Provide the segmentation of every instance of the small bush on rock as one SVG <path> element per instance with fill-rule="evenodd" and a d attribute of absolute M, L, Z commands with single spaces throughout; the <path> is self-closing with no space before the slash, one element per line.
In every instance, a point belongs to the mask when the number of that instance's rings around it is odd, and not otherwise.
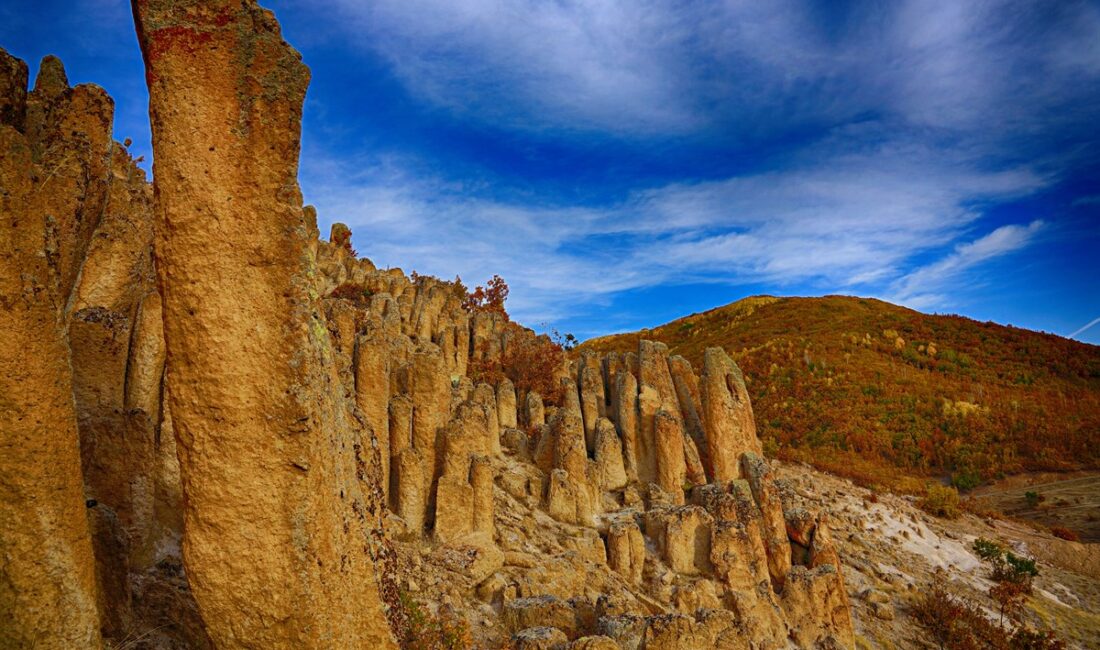
<path fill-rule="evenodd" d="M 352 283 L 345 283 L 336 287 L 329 295 L 329 297 L 350 301 L 362 308 L 367 308 L 370 304 L 371 292 L 360 285 Z"/>
<path fill-rule="evenodd" d="M 477 286 L 473 292 L 468 293 L 463 302 L 463 307 L 469 312 L 479 312 L 498 313 L 507 321 L 509 317 L 505 309 L 504 305 L 509 293 L 509 288 L 506 282 L 498 275 L 494 275 L 488 282 L 486 286 Z"/>
<path fill-rule="evenodd" d="M 927 489 L 925 496 L 919 503 L 920 507 L 931 514 L 940 517 L 953 519 L 959 516 L 959 495 L 956 488 L 938 485 L 930 485 Z"/>
<path fill-rule="evenodd" d="M 1054 536 L 1068 541 L 1072 541 L 1076 542 L 1080 541 L 1079 536 L 1073 531 L 1067 528 L 1059 526 L 1055 526 L 1051 528 L 1051 532 Z"/>

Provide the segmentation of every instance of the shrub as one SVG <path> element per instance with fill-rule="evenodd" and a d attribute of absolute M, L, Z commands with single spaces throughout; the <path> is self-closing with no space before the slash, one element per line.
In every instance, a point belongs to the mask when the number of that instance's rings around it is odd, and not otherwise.
<path fill-rule="evenodd" d="M 1030 588 L 1019 583 L 1008 581 L 997 583 L 989 589 L 989 596 L 998 603 L 1000 619 L 1002 626 L 1006 615 L 1012 620 L 1017 620 L 1022 612 Z"/>
<path fill-rule="evenodd" d="M 959 497 L 958 492 L 955 488 L 933 484 L 928 486 L 925 496 L 919 503 L 920 507 L 931 514 L 940 517 L 952 519 L 959 516 Z"/>
<path fill-rule="evenodd" d="M 1004 647 L 1007 640 L 1002 629 L 991 622 L 985 615 L 980 606 L 972 601 L 951 592 L 945 575 L 938 571 L 931 586 L 914 606 L 913 611 L 915 617 L 930 633 L 933 641 L 941 650 L 978 650 L 989 646 Z M 994 641 L 987 645 L 984 641 Z"/>
<path fill-rule="evenodd" d="M 995 580 L 1011 582 L 1025 585 L 1029 594 L 1032 580 L 1039 575 L 1035 559 L 1017 556 L 1006 550 L 1004 558 L 1004 565 L 999 574 L 996 570 L 993 576 Z"/>
<path fill-rule="evenodd" d="M 1004 551 L 1002 546 L 996 542 L 985 538 L 977 538 L 972 545 L 972 550 L 984 561 L 991 561 L 1002 556 Z"/>
<path fill-rule="evenodd" d="M 1002 625 L 1006 615 L 1012 620 L 1019 620 L 1026 599 L 1032 592 L 1032 581 L 1039 573 L 1036 563 L 1034 559 L 1018 556 L 994 541 L 983 538 L 977 538 L 971 547 L 981 559 L 991 566 L 991 578 L 997 583 L 988 590 L 991 598 L 998 603 Z"/>
<path fill-rule="evenodd" d="M 1059 526 L 1055 526 L 1051 528 L 1051 532 L 1054 536 L 1065 540 L 1077 542 L 1080 541 L 1079 536 L 1073 531 L 1067 528 Z"/>
<path fill-rule="evenodd" d="M 1031 591 L 1031 583 L 1033 578 L 1039 575 L 1035 559 L 1018 556 L 996 542 L 983 538 L 979 538 L 974 541 L 972 548 L 981 559 L 991 566 L 991 578 L 997 582 L 1010 582 L 1024 586 L 1029 595 Z"/>
<path fill-rule="evenodd" d="M 365 308 L 370 306 L 371 292 L 367 289 L 360 285 L 352 283 L 345 283 L 335 287 L 328 297 L 350 301 L 360 307 Z"/>
<path fill-rule="evenodd" d="M 917 495 L 924 495 L 926 491 L 925 484 L 918 478 L 909 476 L 905 476 L 896 480 L 894 487 L 894 491 L 902 494 Z"/>
<path fill-rule="evenodd" d="M 486 350 L 480 349 L 470 363 L 469 374 L 473 381 L 495 384 L 506 377 L 512 382 L 519 393 L 535 391 L 542 397 L 544 404 L 560 406 L 564 395 L 562 386 L 558 380 L 558 372 L 566 358 L 564 348 L 547 336 L 535 336 L 528 331 L 518 331 L 499 358 L 486 358 Z"/>
<path fill-rule="evenodd" d="M 562 334 L 556 329 L 552 329 L 549 335 L 552 341 L 563 348 L 567 352 L 575 349 L 579 343 L 579 340 L 571 333 Z"/>
<path fill-rule="evenodd" d="M 934 578 L 931 586 L 912 608 L 914 616 L 929 632 L 934 643 L 942 650 L 1064 650 L 1066 645 L 1050 631 L 1038 630 L 1019 623 L 1011 632 L 1003 623 L 996 624 L 986 616 L 982 607 L 973 601 L 951 592 L 945 575 L 940 570 Z"/>
<path fill-rule="evenodd" d="M 964 491 L 973 489 L 982 483 L 982 479 L 977 473 L 972 470 L 964 470 L 952 474 L 951 481 L 956 488 Z"/>
<path fill-rule="evenodd" d="M 1024 496 L 1025 500 L 1030 508 L 1037 508 L 1045 499 L 1045 497 L 1034 491 L 1027 491 Z"/>

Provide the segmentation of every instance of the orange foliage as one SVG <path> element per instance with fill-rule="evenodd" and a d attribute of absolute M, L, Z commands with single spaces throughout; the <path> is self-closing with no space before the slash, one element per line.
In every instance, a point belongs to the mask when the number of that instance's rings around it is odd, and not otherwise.
<path fill-rule="evenodd" d="M 510 323 L 504 305 L 509 293 L 509 285 L 498 275 L 494 275 L 485 286 L 477 286 L 473 291 L 466 294 L 462 304 L 468 311 L 500 314 L 513 334 L 504 351 L 499 357 L 489 359 L 485 348 L 477 349 L 471 359 L 468 373 L 475 382 L 483 382 L 495 385 L 506 376 L 512 382 L 520 395 L 532 391 L 538 393 L 547 405 L 560 405 L 563 397 L 562 388 L 557 380 L 557 372 L 567 358 L 562 343 L 547 336 L 537 336 L 531 331 Z M 456 277 L 456 286 L 464 290 L 461 279 Z"/>
<path fill-rule="evenodd" d="M 1006 473 L 1100 467 L 1100 348 L 1050 335 L 953 316 L 931 316 L 872 299 L 832 296 L 821 298 L 751 298 L 652 329 L 585 342 L 580 348 L 602 352 L 635 350 L 639 339 L 660 340 L 699 368 L 705 347 L 724 346 L 745 373 L 761 439 L 778 457 L 802 460 L 870 485 L 890 486 L 903 476 L 949 475 L 955 487 L 966 489 Z"/>
<path fill-rule="evenodd" d="M 504 305 L 509 293 L 509 288 L 505 281 L 499 275 L 495 275 L 488 281 L 487 286 L 477 286 L 473 292 L 468 293 L 463 302 L 463 307 L 472 312 L 483 312 L 498 313 L 507 321 L 509 317 L 505 309 Z"/>
<path fill-rule="evenodd" d="M 931 635 L 931 639 L 937 647 L 946 650 L 1064 650 L 1067 645 L 1048 630 L 1038 630 L 1022 624 L 1012 627 L 990 621 L 981 605 L 972 600 L 953 593 L 943 572 L 936 575 L 930 588 L 926 590 L 913 607 L 913 614 Z"/>
<path fill-rule="evenodd" d="M 562 346 L 546 336 L 537 336 L 532 332 L 512 325 L 515 335 L 511 338 L 505 351 L 497 358 L 485 359 L 485 349 L 479 349 L 471 360 L 468 372 L 473 381 L 495 384 L 505 377 L 511 380 L 520 395 L 533 391 L 538 393 L 546 405 L 561 405 L 564 391 L 558 380 L 558 372 L 567 357 Z"/>
<path fill-rule="evenodd" d="M 1054 536 L 1068 541 L 1072 541 L 1076 542 L 1080 540 L 1079 536 L 1073 531 L 1067 528 L 1058 526 L 1051 527 L 1051 532 Z"/>
<path fill-rule="evenodd" d="M 334 288 L 328 297 L 351 301 L 361 308 L 369 308 L 370 302 L 371 292 L 367 289 L 360 285 L 352 283 L 344 283 Z"/>

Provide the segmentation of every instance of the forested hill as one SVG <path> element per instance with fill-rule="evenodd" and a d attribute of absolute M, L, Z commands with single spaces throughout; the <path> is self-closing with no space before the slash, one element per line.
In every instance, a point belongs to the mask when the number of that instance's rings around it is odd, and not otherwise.
<path fill-rule="evenodd" d="M 746 375 L 761 436 L 770 454 L 797 460 L 872 483 L 896 484 L 901 467 L 905 476 L 949 475 L 963 489 L 1003 474 L 1029 470 L 1095 467 L 1100 463 L 1100 348 L 1052 335 L 953 316 L 928 315 L 877 300 L 837 296 L 817 298 L 778 298 L 763 296 L 746 299 L 647 330 L 586 341 L 579 349 L 633 351 L 640 338 L 661 341 L 699 367 L 706 347 L 721 346 L 733 356 Z"/>

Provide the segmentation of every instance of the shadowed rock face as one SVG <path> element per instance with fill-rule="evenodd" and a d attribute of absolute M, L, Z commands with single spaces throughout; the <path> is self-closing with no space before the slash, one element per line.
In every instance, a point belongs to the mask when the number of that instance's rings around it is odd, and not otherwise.
<path fill-rule="evenodd" d="M 317 269 L 312 247 L 315 226 L 305 215 L 296 181 L 302 104 L 310 75 L 297 52 L 284 42 L 273 14 L 248 1 L 135 0 L 133 8 L 146 65 L 155 158 L 155 209 L 158 225 L 158 273 L 162 288 L 168 369 L 168 398 L 178 442 L 185 507 L 184 559 L 205 626 L 218 647 L 276 648 L 396 647 L 382 605 L 374 555 L 382 551 L 375 538 L 382 506 L 378 462 L 368 432 L 352 414 L 351 401 L 342 389 L 334 350 L 314 285 Z"/>
<path fill-rule="evenodd" d="M 27 66 L 0 49 L 0 156 L 0 343 L 0 612 L 0 643 L 1 647 L 90 648 L 100 645 L 99 618 L 97 612 L 95 570 L 81 478 L 77 423 L 57 272 L 46 253 L 51 237 L 56 238 L 56 221 L 39 209 L 32 141 L 25 132 Z"/>

